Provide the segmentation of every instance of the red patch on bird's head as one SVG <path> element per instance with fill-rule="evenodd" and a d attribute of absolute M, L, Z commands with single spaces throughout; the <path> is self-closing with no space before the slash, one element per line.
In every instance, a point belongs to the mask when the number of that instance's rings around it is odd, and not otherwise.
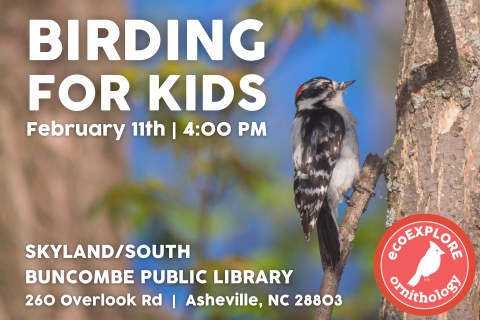
<path fill-rule="evenodd" d="M 305 87 L 307 86 L 303 85 L 299 87 L 297 91 L 296 90 L 295 99 L 296 99 L 303 90 L 307 88 Z"/>

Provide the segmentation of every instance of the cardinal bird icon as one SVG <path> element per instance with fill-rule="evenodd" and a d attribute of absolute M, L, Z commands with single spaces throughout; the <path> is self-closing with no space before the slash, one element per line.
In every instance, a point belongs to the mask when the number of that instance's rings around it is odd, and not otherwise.
<path fill-rule="evenodd" d="M 441 261 L 441 255 L 446 253 L 440 249 L 436 243 L 430 241 L 430 247 L 424 256 L 421 260 L 418 266 L 415 274 L 407 284 L 411 286 L 416 286 L 420 279 L 422 275 L 425 281 L 429 281 L 428 276 L 434 273 L 439 269 Z"/>

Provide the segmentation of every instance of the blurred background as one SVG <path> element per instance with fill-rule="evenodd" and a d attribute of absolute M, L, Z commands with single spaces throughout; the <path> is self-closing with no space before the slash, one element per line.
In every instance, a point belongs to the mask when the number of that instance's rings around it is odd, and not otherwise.
<path fill-rule="evenodd" d="M 301 84 L 314 77 L 323 76 L 338 81 L 358 80 L 345 97 L 346 104 L 358 118 L 361 162 L 370 151 L 382 155 L 393 141 L 395 118 L 394 98 L 403 23 L 403 1 L 272 1 L 167 1 L 128 1 L 128 12 L 131 18 L 152 21 L 165 35 L 167 19 L 179 19 L 180 39 L 185 39 L 187 19 L 198 19 L 210 35 L 212 19 L 224 20 L 224 61 L 213 63 L 200 45 L 200 62 L 186 62 L 186 43 L 180 40 L 180 61 L 171 63 L 166 60 L 166 46 L 162 46 L 157 56 L 144 63 L 129 67 L 124 73 L 137 88 L 132 100 L 137 108 L 129 116 L 136 121 L 174 119 L 180 123 L 201 123 L 208 119 L 215 122 L 266 121 L 268 137 L 237 137 L 232 133 L 229 138 L 181 137 L 173 143 L 167 138 L 147 139 L 139 136 L 128 140 L 128 154 L 132 178 L 136 187 L 160 194 L 155 200 L 158 204 L 135 203 L 137 199 L 132 198 L 130 204 L 138 210 L 134 216 L 128 206 L 122 206 L 122 211 L 138 229 L 130 235 L 135 243 L 164 243 L 168 241 L 192 244 L 195 257 L 188 266 L 174 261 L 137 260 L 132 262 L 135 269 L 177 268 L 228 269 L 294 269 L 292 284 L 284 286 L 203 286 L 199 288 L 178 286 L 148 285 L 141 289 L 151 293 L 160 292 L 174 293 L 181 302 L 192 292 L 219 294 L 246 292 L 263 296 L 267 293 L 316 294 L 321 281 L 322 271 L 316 238 L 307 243 L 300 229 L 300 222 L 293 203 L 291 162 L 289 154 L 290 130 L 295 111 L 293 94 Z M 164 106 L 163 111 L 149 114 L 146 96 L 146 75 L 156 73 L 165 78 L 170 74 L 222 74 L 238 85 L 239 78 L 248 73 L 260 74 L 266 79 L 261 87 L 267 96 L 267 105 L 258 112 L 247 112 L 234 105 L 219 113 L 172 113 Z M 377 242 L 385 230 L 384 184 L 382 177 L 377 194 L 361 222 L 355 238 L 353 250 L 338 291 L 343 295 L 344 306 L 334 309 L 336 319 L 377 319 L 380 296 L 373 274 L 373 257 Z M 190 319 L 309 319 L 314 308 L 223 308 L 179 310 L 175 313 L 193 313 Z M 236 57 L 229 46 L 229 32 L 237 22 L 246 18 L 255 18 L 265 23 L 259 35 L 251 34 L 243 41 L 247 47 L 254 41 L 267 41 L 266 58 L 259 62 L 245 62 Z M 176 84 L 176 98 L 181 101 L 185 98 L 184 83 Z M 342 204 L 339 219 L 346 208 Z"/>
<path fill-rule="evenodd" d="M 88 75 L 94 82 L 102 74 L 121 74 L 129 79 L 131 86 L 129 101 L 132 111 L 122 114 L 111 112 L 108 116 L 95 111 L 72 114 L 55 105 L 34 115 L 45 121 L 56 119 L 81 123 L 93 121 L 126 123 L 153 120 L 167 125 L 176 120 L 181 131 L 189 121 L 200 124 L 206 121 L 231 123 L 234 129 L 239 121 L 266 122 L 267 137 L 238 137 L 235 131 L 228 137 L 191 137 L 180 135 L 173 142 L 169 136 L 161 138 L 133 137 L 131 130 L 124 134 L 121 145 L 110 140 L 67 138 L 33 138 L 24 143 L 13 143 L 15 130 L 24 135 L 23 128 L 3 131 L 1 160 L 9 172 L 4 174 L 1 183 L 8 186 L 0 194 L 3 201 L 0 223 L 4 253 L 20 251 L 20 271 L 32 264 L 22 260 L 22 243 L 45 241 L 74 244 L 99 242 L 145 244 L 191 244 L 194 258 L 187 260 L 137 259 L 125 262 L 124 268 L 143 269 L 208 269 L 294 270 L 290 285 L 138 285 L 135 290 L 152 294 L 164 293 L 166 314 L 153 314 L 149 318 L 214 320 L 267 319 L 310 319 L 313 314 L 313 307 L 267 307 L 267 294 L 317 294 L 323 274 L 315 234 L 310 242 L 305 241 L 293 200 L 292 170 L 289 152 L 290 131 L 295 111 L 294 95 L 300 85 L 313 77 L 323 76 L 339 82 L 357 79 L 344 97 L 347 107 L 357 116 L 361 163 L 370 152 L 382 155 L 393 143 L 395 120 L 394 98 L 403 27 L 404 5 L 403 1 L 357 0 L 307 0 L 157 1 L 151 0 L 87 1 L 69 6 L 57 0 L 50 0 L 48 8 L 26 1 L 0 1 L 0 12 L 4 12 L 5 19 L 0 25 L 3 47 L 3 70 L 12 75 L 20 74 L 17 84 L 27 89 L 26 74 L 53 74 L 65 76 L 77 72 Z M 81 62 L 70 68 L 64 53 L 58 61 L 35 65 L 26 63 L 21 70 L 11 68 L 13 60 L 18 63 L 24 59 L 28 19 L 45 18 L 65 21 L 79 16 L 88 19 L 109 18 L 119 23 L 126 18 L 148 20 L 156 25 L 162 36 L 162 45 L 157 55 L 147 61 L 134 64 L 116 64 L 100 59 L 98 68 L 85 69 Z M 373 257 L 376 246 L 385 229 L 385 184 L 382 177 L 377 186 L 377 194 L 361 221 L 354 240 L 353 249 L 339 287 L 344 305 L 334 309 L 333 319 L 377 319 L 381 296 L 373 275 Z M 227 77 L 237 89 L 234 104 L 220 112 L 171 112 L 162 104 L 158 112 L 148 112 L 148 78 L 149 74 L 160 74 L 160 83 L 171 74 L 182 75 L 171 91 L 183 110 L 185 105 L 185 74 L 197 74 L 197 91 L 203 74 L 218 74 Z M 186 61 L 186 23 L 187 19 L 198 19 L 210 35 L 213 18 L 224 20 L 224 60 L 213 62 L 199 44 L 199 61 Z M 237 22 L 248 18 L 258 19 L 264 23 L 260 33 L 247 33 L 242 41 L 247 48 L 255 41 L 266 41 L 266 58 L 260 61 L 248 63 L 236 57 L 229 46 L 230 32 Z M 180 304 L 191 294 L 233 295 L 236 291 L 260 296 L 264 308 L 242 307 L 182 308 Z M 238 85 L 240 78 L 249 73 L 260 74 L 265 80 L 261 87 L 267 97 L 267 103 L 259 112 L 248 112 L 236 105 L 242 98 Z M 0 265 L 0 281 L 5 284 L 0 301 L 0 319 L 22 319 L 13 310 L 13 306 L 23 306 L 10 299 L 8 288 L 14 288 L 12 273 L 19 265 L 3 261 Z M 30 119 L 33 115 L 27 112 L 17 115 L 18 105 L 26 105 L 25 97 L 15 96 L 9 91 L 15 83 L 4 81 L 0 85 L 4 93 L 3 123 L 6 127 L 11 119 Z M 166 61 L 168 19 L 179 19 L 180 61 Z M 75 319 L 110 318 L 112 314 L 69 310 L 56 315 L 60 319 L 75 314 Z M 19 161 L 33 147 L 50 169 L 36 165 L 32 159 Z M 139 32 L 138 50 L 148 45 L 148 36 Z M 168 311 L 171 294 L 177 295 L 177 309 Z M 24 199 L 11 200 L 14 188 L 23 193 Z M 135 315 L 119 311 L 118 318 L 140 319 Z M 26 220 L 16 219 L 26 208 L 32 217 Z M 61 223 L 54 218 L 44 219 L 49 214 L 66 220 Z M 201 91 L 198 91 L 197 109 L 201 109 Z M 339 222 L 346 206 L 341 204 Z M 16 21 L 24 21 L 20 31 Z M 11 231 L 12 224 L 22 231 Z M 90 162 L 77 163 L 88 157 Z M 25 46 L 16 47 L 17 41 Z"/>

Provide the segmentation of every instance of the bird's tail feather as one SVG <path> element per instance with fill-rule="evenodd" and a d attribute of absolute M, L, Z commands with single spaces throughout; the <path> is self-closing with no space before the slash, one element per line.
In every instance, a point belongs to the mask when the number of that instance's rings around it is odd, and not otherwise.
<path fill-rule="evenodd" d="M 411 279 L 408 283 L 408 285 L 412 286 L 416 286 L 420 280 L 421 276 L 419 272 L 417 272 Z"/>
<path fill-rule="evenodd" d="M 323 267 L 330 267 L 335 268 L 340 260 L 340 255 L 342 248 L 342 242 L 340 236 L 338 225 L 331 209 L 327 201 L 324 201 L 318 217 L 317 224 L 316 222 L 320 253 Z"/>

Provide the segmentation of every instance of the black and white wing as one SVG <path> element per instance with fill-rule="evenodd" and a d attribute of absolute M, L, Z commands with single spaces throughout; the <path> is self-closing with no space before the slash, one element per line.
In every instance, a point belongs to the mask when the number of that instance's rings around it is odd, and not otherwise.
<path fill-rule="evenodd" d="M 291 153 L 294 170 L 294 184 L 295 202 L 297 210 L 300 214 L 302 227 L 307 240 L 310 240 L 311 233 L 319 216 L 322 206 L 326 201 L 326 197 L 329 183 L 336 163 L 340 156 L 342 148 L 342 139 L 345 134 L 345 127 L 343 119 L 340 114 L 330 108 L 302 110 L 296 113 L 291 136 Z"/>

